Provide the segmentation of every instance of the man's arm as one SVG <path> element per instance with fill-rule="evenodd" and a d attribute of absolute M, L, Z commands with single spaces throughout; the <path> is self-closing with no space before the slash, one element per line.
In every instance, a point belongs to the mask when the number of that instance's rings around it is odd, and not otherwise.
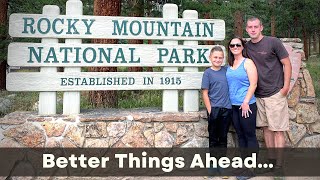
<path fill-rule="evenodd" d="M 284 76 L 284 85 L 282 89 L 280 91 L 282 95 L 286 96 L 288 93 L 290 87 L 290 83 L 292 71 L 292 68 L 291 63 L 289 57 L 287 57 L 285 58 L 280 60 L 284 67 L 283 66 Z"/>

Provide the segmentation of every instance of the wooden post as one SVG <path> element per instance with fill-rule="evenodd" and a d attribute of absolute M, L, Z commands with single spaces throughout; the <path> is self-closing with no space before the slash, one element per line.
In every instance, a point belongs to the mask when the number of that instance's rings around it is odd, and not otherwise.
<path fill-rule="evenodd" d="M 179 96 L 178 94 L 178 90 L 165 90 L 163 91 L 162 106 L 162 111 L 165 112 L 178 112 L 178 100 Z M 178 6 L 175 4 L 165 4 L 163 7 L 163 18 L 166 19 L 178 19 Z M 164 67 L 163 70 L 165 72 L 178 72 L 178 67 Z M 178 41 L 174 40 L 164 40 L 163 43 L 165 45 L 178 45 Z"/>
<path fill-rule="evenodd" d="M 75 114 L 79 114 L 80 112 L 80 92 L 64 92 L 63 101 L 63 114 L 68 115 Z M 81 1 L 79 0 L 68 0 L 66 4 L 66 15 L 80 16 L 83 15 L 83 5 Z M 81 67 L 75 67 L 69 68 L 71 67 L 66 67 L 65 69 L 64 67 L 64 72 L 81 72 Z M 83 40 L 79 39 L 66 39 L 65 42 L 67 44 L 81 44 Z"/>
<path fill-rule="evenodd" d="M 38 111 L 39 115 L 45 115 L 56 114 L 56 92 L 40 92 L 39 95 L 39 102 Z M 60 10 L 58 6 L 54 5 L 45 5 L 43 8 L 43 14 L 56 16 L 60 14 Z M 57 68 L 55 67 L 42 67 L 41 69 L 40 67 L 40 72 L 44 73 L 48 73 L 48 74 L 57 72 Z M 52 39 L 54 38 L 48 39 L 50 38 L 44 38 L 40 41 L 44 44 L 54 43 L 58 43 L 58 39 Z"/>
<path fill-rule="evenodd" d="M 184 94 L 183 107 L 184 112 L 200 111 L 199 110 L 199 91 L 197 90 L 184 90 Z M 194 10 L 185 10 L 183 13 L 183 18 L 188 19 L 198 19 L 198 12 Z M 184 67 L 184 72 L 198 72 L 198 68 L 196 67 Z M 184 41 L 184 45 L 189 45 L 193 46 L 198 45 L 198 41 Z"/>

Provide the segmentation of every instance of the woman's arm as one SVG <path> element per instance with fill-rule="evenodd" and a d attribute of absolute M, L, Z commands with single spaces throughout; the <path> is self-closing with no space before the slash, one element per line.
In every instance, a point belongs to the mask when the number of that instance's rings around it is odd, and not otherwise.
<path fill-rule="evenodd" d="M 251 112 L 252 113 L 249 107 L 249 102 L 252 97 L 253 96 L 257 86 L 258 77 L 257 70 L 255 65 L 251 59 L 246 59 L 244 66 L 247 73 L 250 85 L 249 85 L 247 93 L 243 102 L 240 108 L 242 109 L 242 116 L 247 117 L 249 117 L 249 112 Z"/>

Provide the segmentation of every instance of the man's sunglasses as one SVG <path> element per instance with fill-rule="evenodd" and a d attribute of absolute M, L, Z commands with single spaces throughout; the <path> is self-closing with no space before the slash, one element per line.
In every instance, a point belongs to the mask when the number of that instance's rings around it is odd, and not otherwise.
<path fill-rule="evenodd" d="M 237 47 L 241 47 L 243 45 L 239 44 L 230 44 L 229 47 L 232 48 Z"/>

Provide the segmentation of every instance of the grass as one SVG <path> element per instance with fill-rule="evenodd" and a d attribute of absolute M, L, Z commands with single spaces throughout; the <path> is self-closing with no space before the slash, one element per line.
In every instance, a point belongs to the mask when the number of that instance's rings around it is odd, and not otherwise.
<path fill-rule="evenodd" d="M 145 91 L 118 91 L 118 109 L 138 108 L 142 108 L 146 107 L 153 108 L 153 107 L 158 108 L 162 107 L 162 90 L 147 90 Z M 11 94 L 15 94 L 14 101 L 13 105 L 8 113 L 16 111 L 34 111 L 35 105 L 37 103 L 39 96 L 39 92 L 16 92 L 0 91 L 0 97 L 6 97 Z M 95 109 L 90 103 L 86 92 L 81 92 L 80 109 Z M 62 115 L 63 109 L 62 102 L 63 96 L 63 92 L 57 92 L 57 99 L 59 99 L 57 105 L 57 113 Z M 179 91 L 179 109 L 182 110 L 183 108 L 183 91 Z M 200 100 L 200 107 L 204 107 L 201 102 Z M 201 95 L 199 92 L 199 97 L 201 100 Z"/>
<path fill-rule="evenodd" d="M 150 90 L 146 91 L 118 91 L 118 108 L 122 109 L 125 108 L 125 109 L 130 108 L 151 107 L 161 107 L 162 97 L 161 91 L 153 91 Z M 85 94 L 89 94 L 86 92 L 82 92 L 81 97 L 81 101 L 80 105 L 81 109 L 94 109 L 94 108 L 90 102 L 88 96 Z"/>
<path fill-rule="evenodd" d="M 317 56 L 313 56 L 311 57 L 306 61 L 307 65 L 307 69 L 308 69 L 313 81 L 314 89 L 315 87 L 316 101 L 318 109 L 318 112 L 320 112 L 320 57 L 319 55 Z"/>
<path fill-rule="evenodd" d="M 120 97 L 118 100 L 119 109 L 120 108 L 129 108 L 148 107 L 161 107 L 162 105 L 162 92 L 160 91 L 153 91 L 150 90 L 146 91 L 118 91 L 118 96 Z"/>
<path fill-rule="evenodd" d="M 12 94 L 15 94 L 13 103 L 9 112 L 20 111 L 32 111 L 35 104 L 38 100 L 39 94 L 38 92 L 16 92 L 0 91 L 0 97 L 6 97 Z M 1 115 L 3 115 L 4 114 L 0 114 Z"/>
<path fill-rule="evenodd" d="M 162 90 L 149 90 L 141 91 L 143 90 L 139 90 L 135 91 L 118 91 L 118 108 L 122 109 L 135 108 L 152 107 L 161 108 L 162 106 Z M 81 109 L 90 109 L 94 108 L 89 102 L 87 96 L 83 95 L 81 97 Z M 183 109 L 183 91 L 179 91 L 179 100 L 178 105 L 179 103 L 179 109 Z"/>

